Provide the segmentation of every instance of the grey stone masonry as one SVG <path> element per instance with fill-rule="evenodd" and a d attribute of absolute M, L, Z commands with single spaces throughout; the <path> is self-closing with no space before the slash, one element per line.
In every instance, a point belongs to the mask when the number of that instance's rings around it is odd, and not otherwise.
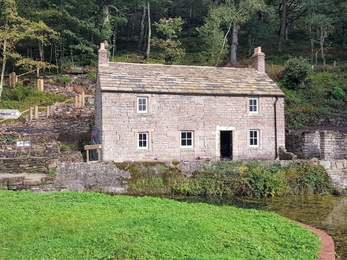
<path fill-rule="evenodd" d="M 292 131 L 287 134 L 286 139 L 286 146 L 287 150 L 296 154 L 301 159 L 307 159 L 316 158 L 322 160 L 339 160 L 347 158 L 347 134 L 342 132 L 334 131 L 325 131 L 313 130 L 311 131 Z"/>
<path fill-rule="evenodd" d="M 128 160 L 135 161 L 161 159 L 192 160 L 199 158 L 218 160 L 220 156 L 220 131 L 227 130 L 232 132 L 232 139 L 233 158 L 237 160 L 275 159 L 275 150 L 274 109 L 275 97 L 259 97 L 259 113 L 248 113 L 248 97 L 228 97 L 222 96 L 153 94 L 131 93 L 103 93 L 102 98 L 102 118 L 97 118 L 98 125 L 102 128 L 102 148 L 104 161 L 124 161 Z M 279 98 L 277 105 L 277 147 L 284 146 L 284 125 L 283 98 Z M 180 147 L 180 131 L 193 131 L 193 145 L 189 148 Z M 148 101 L 148 113 L 142 114 L 137 113 L 136 105 L 137 97 L 146 97 Z M 138 149 L 138 133 L 148 133 L 148 149 Z M 259 146 L 251 147 L 249 141 L 250 130 L 259 130 Z"/>
<path fill-rule="evenodd" d="M 106 62 L 101 54 L 105 51 L 102 44 L 99 53 L 99 63 L 95 102 L 95 127 L 99 133 L 102 147 L 102 160 L 119 162 L 130 161 L 165 160 L 191 161 L 197 159 L 218 160 L 222 157 L 237 160 L 269 160 L 278 158 L 279 148 L 285 146 L 284 94 L 274 81 L 265 73 L 265 56 L 258 47 L 253 58 L 255 68 L 242 68 L 164 65 L 156 64 L 143 64 Z"/>

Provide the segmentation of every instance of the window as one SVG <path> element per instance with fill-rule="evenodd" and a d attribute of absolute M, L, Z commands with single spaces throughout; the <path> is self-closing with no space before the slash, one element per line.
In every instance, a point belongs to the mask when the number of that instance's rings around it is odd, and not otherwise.
<path fill-rule="evenodd" d="M 250 130 L 249 135 L 249 145 L 252 147 L 258 147 L 259 145 L 259 130 Z"/>
<path fill-rule="evenodd" d="M 138 149 L 148 149 L 148 133 L 138 133 Z"/>
<path fill-rule="evenodd" d="M 140 113 L 147 113 L 148 111 L 148 98 L 146 97 L 138 97 L 137 100 L 137 112 Z"/>
<path fill-rule="evenodd" d="M 258 99 L 256 98 L 251 98 L 253 99 L 249 99 L 249 113 L 258 113 Z"/>
<path fill-rule="evenodd" d="M 181 131 L 181 147 L 188 148 L 193 147 L 193 132 L 191 131 Z"/>

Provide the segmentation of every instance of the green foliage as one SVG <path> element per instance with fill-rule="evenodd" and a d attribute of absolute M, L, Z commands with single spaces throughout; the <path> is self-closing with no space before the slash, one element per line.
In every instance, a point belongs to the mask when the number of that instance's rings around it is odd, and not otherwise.
<path fill-rule="evenodd" d="M 300 83 L 302 83 L 308 74 L 310 67 L 309 63 L 303 58 L 301 57 L 297 58 L 295 57 L 289 59 L 286 64 L 285 69 L 283 73 L 282 83 L 286 88 L 293 89 L 297 89 Z"/>
<path fill-rule="evenodd" d="M 38 92 L 36 88 L 28 86 L 18 86 L 17 88 L 11 88 L 5 87 L 3 93 L 2 99 L 0 101 L 0 107 L 4 108 L 13 109 L 25 110 L 34 105 L 50 105 L 58 101 L 60 102 L 66 100 L 66 97 L 55 95 L 47 92 L 39 91 Z"/>
<path fill-rule="evenodd" d="M 332 93 L 332 95 L 335 99 L 340 100 L 345 100 L 346 98 L 346 93 L 342 88 L 337 86 L 338 87 L 334 87 L 334 89 Z"/>
<path fill-rule="evenodd" d="M 332 182 L 326 171 L 324 167 L 320 165 L 307 164 L 303 163 L 297 163 L 292 167 L 287 167 L 285 174 L 286 181 L 290 189 L 290 193 L 295 194 L 331 194 L 333 190 Z"/>
<path fill-rule="evenodd" d="M 347 78 L 347 74 L 343 71 L 337 70 L 327 70 L 329 71 L 311 72 L 309 73 L 304 82 L 306 88 L 300 88 L 295 90 L 282 87 L 283 92 L 286 94 L 285 101 L 285 107 L 286 129 L 296 129 L 304 126 L 308 120 L 315 119 L 324 119 L 334 117 L 346 117 L 346 92 L 347 88 L 345 83 Z"/>
<path fill-rule="evenodd" d="M 176 18 L 170 18 L 167 20 L 164 18 L 159 20 L 159 23 L 154 22 L 154 25 L 157 29 L 157 31 L 163 33 L 166 38 L 165 40 L 156 38 L 153 39 L 153 46 L 157 47 L 162 51 L 161 55 L 164 60 L 166 64 L 171 64 L 172 62 L 185 55 L 184 49 L 180 48 L 181 43 L 177 40 L 173 40 L 173 38 L 177 38 L 177 33 L 181 31 L 183 23 L 184 23 L 180 17 Z"/>
<path fill-rule="evenodd" d="M 68 76 L 61 76 L 54 78 L 54 82 L 59 83 L 69 83 L 71 82 L 71 78 Z"/>
<path fill-rule="evenodd" d="M 96 72 L 90 72 L 88 73 L 87 74 L 87 79 L 91 82 L 96 82 L 97 76 Z"/>
<path fill-rule="evenodd" d="M 332 185 L 331 180 L 326 173 L 323 167 L 311 164 L 297 163 L 291 163 L 286 166 L 282 166 L 278 163 L 252 162 L 219 162 L 210 165 L 202 172 L 195 173 L 194 177 L 189 179 L 185 182 L 179 184 L 173 188 L 174 192 L 178 194 L 206 196 L 231 196 L 236 195 L 240 196 L 263 197 L 280 196 L 286 194 L 332 193 Z"/>
<path fill-rule="evenodd" d="M 21 259 L 247 259 L 252 260 L 295 259 L 299 260 L 316 259 L 321 245 L 320 239 L 313 233 L 294 222 L 289 221 L 278 215 L 255 210 L 247 210 L 229 206 L 220 207 L 202 203 L 194 204 L 159 198 L 119 196 L 111 196 L 95 193 L 80 193 L 66 192 L 47 194 L 23 192 L 0 191 L 0 233 L 1 259 Z"/>

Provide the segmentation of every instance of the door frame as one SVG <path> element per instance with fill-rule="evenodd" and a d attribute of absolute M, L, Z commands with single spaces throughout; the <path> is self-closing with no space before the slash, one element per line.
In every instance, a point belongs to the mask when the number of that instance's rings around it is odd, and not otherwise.
<path fill-rule="evenodd" d="M 231 131 L 232 133 L 232 141 L 234 141 L 235 137 L 235 126 L 225 125 L 220 125 L 216 126 L 216 158 L 221 158 L 221 131 Z M 234 150 L 232 147 L 232 157 L 234 154 Z"/>

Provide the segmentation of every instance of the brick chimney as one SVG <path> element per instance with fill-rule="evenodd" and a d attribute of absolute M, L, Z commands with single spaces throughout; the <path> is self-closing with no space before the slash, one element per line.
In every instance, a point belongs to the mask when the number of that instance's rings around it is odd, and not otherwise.
<path fill-rule="evenodd" d="M 105 43 L 100 43 L 100 49 L 98 51 L 98 65 L 101 66 L 107 66 L 109 62 L 108 56 L 108 52 L 105 48 Z"/>
<path fill-rule="evenodd" d="M 257 71 L 261 73 L 265 73 L 265 55 L 262 51 L 261 53 L 261 47 L 258 47 L 254 49 L 254 54 L 252 56 L 252 65 Z"/>

